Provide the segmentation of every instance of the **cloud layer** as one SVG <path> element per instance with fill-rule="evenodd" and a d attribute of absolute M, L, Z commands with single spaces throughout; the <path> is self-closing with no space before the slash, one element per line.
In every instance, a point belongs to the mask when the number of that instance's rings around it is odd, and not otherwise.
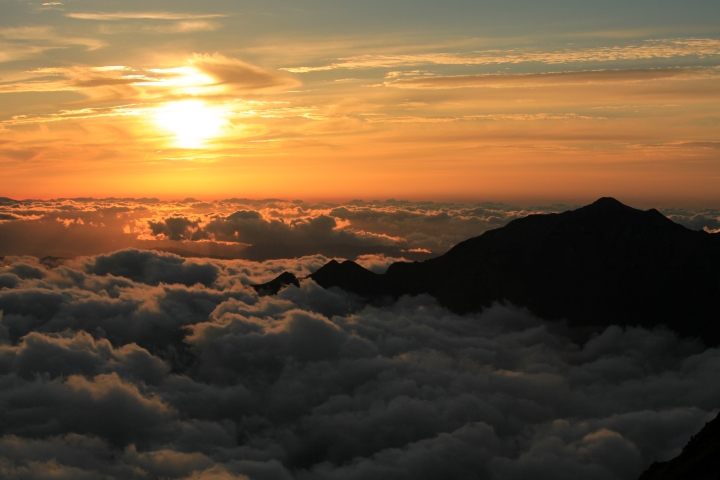
<path fill-rule="evenodd" d="M 522 206 L 488 202 L 470 204 L 392 200 L 355 201 L 346 203 L 235 199 L 205 202 L 192 199 L 164 202 L 153 199 L 73 199 L 16 201 L 8 199 L 0 201 L 0 255 L 24 255 L 68 257 L 106 253 L 125 247 L 165 249 L 181 254 L 259 260 L 319 254 L 355 259 L 363 255 L 381 255 L 412 260 L 419 260 L 443 253 L 459 242 L 530 214 L 562 212 L 572 207 L 565 205 Z M 673 220 L 691 229 L 714 231 L 720 229 L 720 212 L 716 209 L 667 208 L 661 211 Z M 44 239 L 52 237 L 51 244 Z"/>
<path fill-rule="evenodd" d="M 308 279 L 271 297 L 261 297 L 244 285 L 267 281 L 286 269 L 304 277 L 328 260 L 319 256 L 264 263 L 202 259 L 186 260 L 169 254 L 126 250 L 107 255 L 79 258 L 51 268 L 32 257 L 5 257 L 0 272 L 0 471 L 4 478 L 163 478 L 300 479 L 547 478 L 634 479 L 651 461 L 671 458 L 717 409 L 720 351 L 680 339 L 667 330 L 610 327 L 581 345 L 573 332 L 510 305 L 496 305 L 482 313 L 461 317 L 442 309 L 429 297 L 405 298 L 383 306 L 369 306 L 341 291 L 326 291 Z"/>
<path fill-rule="evenodd" d="M 572 208 L 566 205 L 522 206 L 488 202 L 471 204 L 388 200 L 384 201 L 356 201 L 345 203 L 291 201 L 276 199 L 259 200 L 237 199 L 204 202 L 189 198 L 181 201 L 159 201 L 155 199 L 74 199 L 16 201 L 8 199 L 0 201 L 0 255 L 24 255 L 70 257 L 111 252 L 126 247 L 166 249 L 180 254 L 261 260 L 319 254 L 355 259 L 365 254 L 419 260 L 443 253 L 457 243 L 530 214 L 559 212 Z M 714 231 L 720 229 L 720 212 L 715 209 L 668 208 L 661 211 L 690 229 Z"/>
<path fill-rule="evenodd" d="M 567 207 L 558 205 L 522 208 L 518 206 L 491 203 L 469 204 L 397 201 L 356 201 L 345 204 L 300 201 L 231 199 L 209 202 L 187 199 L 182 201 L 162 202 L 155 199 L 65 199 L 49 201 L 15 201 L 7 199 L 0 206 L 0 254 L 72 257 L 78 255 L 105 253 L 124 247 L 161 248 L 198 254 L 254 259 L 283 258 L 319 253 L 355 258 L 359 255 L 382 254 L 418 259 L 441 253 L 461 241 L 531 213 L 559 211 Z M 56 239 L 51 245 L 44 241 L 49 235 Z"/>

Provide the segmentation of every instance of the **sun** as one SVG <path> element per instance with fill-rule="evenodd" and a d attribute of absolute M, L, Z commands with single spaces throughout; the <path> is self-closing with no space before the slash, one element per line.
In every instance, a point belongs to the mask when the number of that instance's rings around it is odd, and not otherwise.
<path fill-rule="evenodd" d="M 165 104 L 154 111 L 154 122 L 161 128 L 174 134 L 176 145 L 181 148 L 203 148 L 207 140 L 220 136 L 227 123 L 226 115 L 222 108 L 210 106 L 200 100 L 184 100 Z"/>

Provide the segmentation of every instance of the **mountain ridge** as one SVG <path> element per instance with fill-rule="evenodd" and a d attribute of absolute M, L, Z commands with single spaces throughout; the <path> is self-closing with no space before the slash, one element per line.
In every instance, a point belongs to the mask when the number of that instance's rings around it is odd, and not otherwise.
<path fill-rule="evenodd" d="M 698 480 L 716 480 L 720 478 L 720 458 L 718 454 L 720 450 L 720 415 L 707 423 L 701 431 L 692 437 L 679 456 L 665 462 L 654 462 L 637 480 L 683 480 L 687 479 Z"/>
<path fill-rule="evenodd" d="M 331 261 L 308 277 L 325 288 L 337 287 L 372 300 L 427 293 L 435 297 L 440 304 L 458 313 L 468 313 L 505 301 L 527 308 L 547 320 L 564 319 L 572 326 L 638 325 L 649 328 L 663 324 L 685 336 L 699 336 L 708 344 L 720 344 L 719 318 L 720 314 L 720 235 L 690 230 L 668 219 L 655 209 L 641 210 L 626 206 L 612 197 L 603 197 L 589 205 L 561 213 L 530 215 L 460 243 L 441 256 L 420 262 L 399 262 L 392 264 L 384 274 L 376 274 L 349 260 L 342 263 Z"/>

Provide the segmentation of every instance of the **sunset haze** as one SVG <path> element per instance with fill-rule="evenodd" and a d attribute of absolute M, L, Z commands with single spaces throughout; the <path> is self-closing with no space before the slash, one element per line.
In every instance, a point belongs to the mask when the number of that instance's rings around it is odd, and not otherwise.
<path fill-rule="evenodd" d="M 714 204 L 720 199 L 720 29 L 720 4 L 713 1 L 608 1 L 594 2 L 546 1 L 353 2 L 105 1 L 24 2 L 5 0 L 0 3 L 0 155 L 3 195 L 15 198 L 142 196 L 213 199 L 234 196 L 348 200 L 397 197 L 427 200 L 588 201 L 605 194 L 641 203 Z"/>

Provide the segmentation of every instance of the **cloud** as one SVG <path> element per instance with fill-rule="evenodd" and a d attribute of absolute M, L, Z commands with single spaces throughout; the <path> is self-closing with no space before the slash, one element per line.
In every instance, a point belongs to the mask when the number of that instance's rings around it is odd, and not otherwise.
<path fill-rule="evenodd" d="M 185 453 L 162 449 L 151 452 L 138 452 L 134 444 L 121 451 L 114 450 L 106 441 L 94 436 L 71 434 L 40 439 L 26 439 L 12 435 L 7 435 L 0 440 L 0 455 L 3 459 L 14 458 L 12 462 L 7 461 L 0 463 L 0 472 L 7 478 L 44 478 L 47 474 L 54 478 L 85 478 L 96 479 L 108 475 L 118 479 L 137 478 L 138 474 L 150 476 L 154 478 L 178 478 L 213 468 L 213 461 L 206 456 L 198 453 Z M 103 465 L 101 458 L 114 457 L 118 458 L 115 466 Z M 56 458 L 49 460 L 45 457 L 51 452 Z"/>
<path fill-rule="evenodd" d="M 499 74 L 438 76 L 415 76 L 408 78 L 399 78 L 384 82 L 385 85 L 402 88 L 431 89 L 441 89 L 479 87 L 506 88 L 597 84 L 639 82 L 670 79 L 693 79 L 703 75 L 716 73 L 714 69 L 707 70 L 692 68 L 667 68 L 663 69 L 635 69 L 613 70 L 600 70 L 569 72 L 554 72 L 531 74 Z"/>
<path fill-rule="evenodd" d="M 151 11 L 149 12 L 105 12 L 101 13 L 85 12 L 78 12 L 66 13 L 65 16 L 70 18 L 84 20 L 110 22 L 116 22 L 137 20 L 150 21 L 138 26 L 125 26 L 119 27 L 106 25 L 102 30 L 106 33 L 118 33 L 135 30 L 139 30 L 143 32 L 165 34 L 172 34 L 205 31 L 214 31 L 220 29 L 223 25 L 213 20 L 227 17 L 229 15 L 219 14 L 179 13 L 175 12 Z"/>
<path fill-rule="evenodd" d="M 214 78 L 219 85 L 228 85 L 235 89 L 239 88 L 245 90 L 256 90 L 274 88 L 290 88 L 300 85 L 298 81 L 288 76 L 245 63 L 239 60 L 226 57 L 218 54 L 212 55 L 195 55 L 190 63 L 200 71 Z"/>
<path fill-rule="evenodd" d="M 344 203 L 289 201 L 277 199 L 258 200 L 230 199 L 209 202 L 130 199 L 62 199 L 49 201 L 21 201 L 0 205 L 0 255 L 25 255 L 67 257 L 108 253 L 125 248 L 160 249 L 186 256 L 233 258 L 261 260 L 322 255 L 327 258 L 367 259 L 380 270 L 392 259 L 422 260 L 444 252 L 457 243 L 530 214 L 559 212 L 572 208 L 566 205 L 522 206 L 487 202 L 471 204 L 388 200 L 384 201 L 356 201 Z M 671 209 L 662 211 L 680 223 L 696 230 L 716 230 L 719 214 L 711 209 Z M 532 115 L 492 115 L 463 121 L 556 121 L 564 117 L 536 114 Z M 50 244 L 44 240 L 49 237 L 55 240 Z"/>
<path fill-rule="evenodd" d="M 92 98 L 113 98 L 116 102 L 122 100 L 138 102 L 132 104 L 61 110 L 56 113 L 28 115 L 20 115 L 1 123 L 14 125 L 26 123 L 81 119 L 108 116 L 118 116 L 151 114 L 155 104 L 184 97 L 203 98 L 231 97 L 249 93 L 266 93 L 298 86 L 300 82 L 284 73 L 263 68 L 217 54 L 211 55 L 197 54 L 182 64 L 161 68 L 135 68 L 128 66 L 80 66 L 40 68 L 18 74 L 15 78 L 0 85 L 0 93 L 27 92 L 78 91 Z M 217 25 L 203 21 L 186 21 L 166 26 L 152 27 L 170 33 L 178 33 L 217 29 Z M 85 40 L 69 38 L 62 41 L 60 45 L 80 44 Z M 38 36 L 42 33 L 31 28 L 29 33 L 23 31 L 14 35 Z M 88 48 L 101 48 L 102 43 L 87 43 Z M 254 110 L 262 106 L 262 102 L 254 102 Z M 47 49 L 60 47 L 49 45 Z"/>
<path fill-rule="evenodd" d="M 26 115 L 14 116 L 11 120 L 3 122 L 7 125 L 11 125 L 15 126 L 19 125 L 45 123 L 65 121 L 70 120 L 80 120 L 107 117 L 125 117 L 142 115 L 142 110 L 121 106 L 119 107 L 93 108 L 88 108 L 77 110 L 62 110 L 58 113 L 35 115 Z M 23 150 L 13 149 L 2 150 L 8 156 L 24 160 L 28 160 L 37 156 L 41 152 L 31 149 Z M 105 80 L 95 79 L 90 81 L 90 86 L 97 86 L 120 85 L 126 84 L 126 82 L 112 82 Z M 55 83 L 47 91 L 76 90 L 72 87 L 66 88 L 61 84 Z M 43 84 L 36 84 L 38 87 L 30 87 L 30 91 L 43 91 Z"/>
<path fill-rule="evenodd" d="M 208 263 L 197 263 L 193 261 L 188 261 L 174 255 L 129 249 L 116 252 L 109 255 L 102 255 L 95 258 L 93 264 L 88 265 L 87 270 L 91 273 L 99 275 L 111 275 L 123 277 L 147 284 L 156 285 L 162 282 L 167 283 L 178 283 L 190 286 L 197 284 L 210 285 L 218 278 L 218 268 Z"/>
<path fill-rule="evenodd" d="M 226 468 L 219 466 L 215 466 L 211 468 L 203 471 L 197 471 L 185 478 L 188 480 L 251 480 L 246 475 L 238 475 L 228 471 Z"/>
<path fill-rule="evenodd" d="M 387 117 L 371 117 L 366 120 L 369 123 L 445 123 L 465 121 L 476 121 L 480 120 L 499 121 L 534 121 L 557 120 L 605 120 L 607 117 L 595 116 L 579 115 L 575 113 L 546 113 L 525 113 L 503 114 L 470 115 L 460 116 L 438 117 L 403 116 Z"/>
<path fill-rule="evenodd" d="M 207 31 L 214 31 L 219 30 L 221 27 L 220 23 L 203 20 L 188 20 L 184 21 L 179 21 L 169 25 L 163 25 L 147 26 L 143 27 L 143 31 L 146 31 L 160 33 L 185 33 Z"/>
<path fill-rule="evenodd" d="M 168 20 L 172 21 L 181 20 L 201 20 L 227 17 L 227 15 L 221 14 L 203 14 L 187 13 L 165 12 L 158 11 L 154 12 L 120 12 L 104 13 L 78 12 L 68 13 L 64 16 L 77 19 L 103 21 L 135 20 L 139 19 L 154 20 Z"/>
<path fill-rule="evenodd" d="M 720 141 L 676 141 L 672 142 L 656 143 L 649 144 L 631 145 L 630 148 L 642 148 L 656 150 L 690 150 L 694 149 L 701 150 L 720 150 Z"/>
<path fill-rule="evenodd" d="M 213 219 L 204 227 L 204 231 L 220 241 L 234 241 L 252 244 L 315 245 L 344 244 L 357 245 L 394 245 L 398 240 L 385 235 L 354 231 L 342 228 L 335 218 L 324 214 L 294 219 L 288 221 L 273 218 L 265 219 L 259 212 L 251 210 L 239 210 L 227 216 Z"/>
<path fill-rule="evenodd" d="M 202 235 L 203 232 L 198 227 L 199 222 L 190 220 L 184 217 L 171 217 L 159 222 L 148 221 L 152 234 L 156 236 L 163 235 L 167 237 L 171 240 L 179 240 L 188 239 L 190 240 L 207 238 L 207 235 Z"/>
<path fill-rule="evenodd" d="M 355 262 L 367 269 L 375 273 L 381 274 L 385 272 L 390 265 L 399 261 L 409 261 L 404 258 L 398 258 L 388 257 L 384 255 L 370 254 L 358 256 L 355 260 Z"/>
<path fill-rule="evenodd" d="M 568 49 L 551 52 L 542 52 L 530 50 L 513 50 L 477 52 L 468 54 L 452 53 L 436 53 L 397 55 L 379 55 L 367 54 L 343 58 L 329 65 L 315 66 L 287 67 L 282 69 L 295 73 L 303 73 L 341 69 L 394 68 L 427 65 L 476 65 L 515 64 L 537 62 L 553 65 L 560 64 L 590 62 L 602 62 L 695 56 L 715 56 L 720 54 L 720 40 L 708 38 L 680 38 L 678 39 L 649 40 L 637 45 L 585 48 L 587 49 Z"/>
<path fill-rule="evenodd" d="M 87 50 L 96 50 L 106 46 L 106 42 L 94 38 L 78 36 L 74 33 L 66 33 L 50 26 L 24 26 L 20 27 L 0 28 L 0 63 L 17 61 L 38 56 L 48 51 L 77 46 L 83 47 Z"/>
<path fill-rule="evenodd" d="M 66 35 L 51 26 L 24 26 L 20 27 L 10 27 L 0 29 L 0 37 L 11 40 L 20 42 L 19 48 L 31 49 L 27 51 L 41 51 L 71 46 L 83 46 L 90 50 L 95 50 L 106 46 L 105 42 L 94 38 L 78 37 L 71 35 Z M 31 45 L 22 45 L 27 42 Z"/>
<path fill-rule="evenodd" d="M 673 221 L 693 230 L 703 230 L 711 232 L 716 232 L 720 230 L 720 210 L 711 208 L 692 210 L 681 208 L 665 208 L 659 210 L 665 215 Z"/>
<path fill-rule="evenodd" d="M 175 413 L 157 397 L 144 395 L 137 387 L 123 381 L 115 373 L 95 376 L 91 381 L 82 376 L 72 375 L 63 380 L 48 381 L 39 379 L 26 383 L 21 387 L 4 391 L 0 397 L 4 403 L 11 405 L 34 405 L 34 412 L 24 414 L 20 408 L 6 409 L 2 415 L 4 433 L 28 437 L 54 435 L 68 430 L 83 434 L 89 433 L 107 438 L 111 443 L 121 445 L 149 434 Z"/>
<path fill-rule="evenodd" d="M 158 383 L 169 373 L 169 369 L 163 361 L 134 344 L 128 344 L 115 349 L 107 339 L 95 339 L 86 332 L 80 331 L 71 336 L 60 334 L 47 335 L 34 332 L 28 334 L 15 346 L 0 346 L 0 368 L 3 374 L 13 373 L 31 381 L 36 375 L 41 374 L 54 378 L 76 375 L 92 376 L 115 373 L 122 377 L 140 380 L 147 383 Z"/>
<path fill-rule="evenodd" d="M 634 478 L 653 461 L 669 459 L 715 414 L 720 350 L 679 338 L 669 330 L 611 327 L 593 334 L 575 332 L 510 305 L 497 305 L 473 315 L 457 316 L 438 306 L 430 297 L 403 298 L 384 305 L 368 305 L 340 290 L 324 290 L 308 279 L 263 298 L 245 284 L 267 281 L 286 269 L 302 277 L 328 261 L 322 258 L 258 262 L 203 259 L 196 262 L 161 253 L 129 251 L 47 265 L 31 257 L 4 257 L 0 273 L 14 281 L 0 285 L 0 474 L 6 477 L 117 478 L 385 479 L 462 478 L 481 476 L 518 479 L 583 478 L 601 479 Z M 188 273 L 196 266 L 211 265 L 214 281 L 186 286 Z M 161 270 L 177 272 L 155 286 Z M 384 207 L 419 207 L 413 203 L 391 202 Z M 494 206 L 487 205 L 472 213 L 485 216 Z M 383 259 L 365 256 L 364 260 L 380 266 Z M 446 224 L 451 220 L 437 215 L 431 222 Z"/>

